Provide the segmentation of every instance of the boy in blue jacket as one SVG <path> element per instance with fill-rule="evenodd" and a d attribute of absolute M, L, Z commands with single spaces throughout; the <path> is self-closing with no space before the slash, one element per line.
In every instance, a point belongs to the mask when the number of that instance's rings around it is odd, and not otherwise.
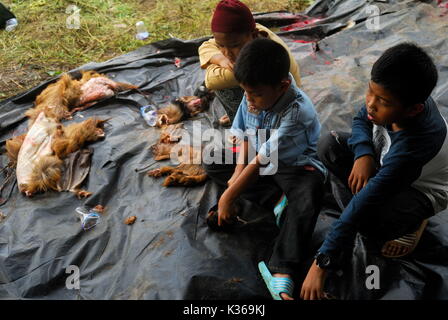
<path fill-rule="evenodd" d="M 385 51 L 373 66 L 366 96 L 366 102 L 354 119 L 351 134 L 333 131 L 319 141 L 318 155 L 328 169 L 343 182 L 353 195 L 317 253 L 305 279 L 300 294 L 302 299 L 322 299 L 326 270 L 336 266 L 343 252 L 351 252 L 357 231 L 382 246 L 382 256 L 394 258 L 406 256 L 415 248 L 424 229 L 428 218 L 446 208 L 448 200 L 448 150 L 447 125 L 430 95 L 437 83 L 438 76 L 436 67 L 430 57 L 419 47 L 410 43 L 402 43 Z"/>
<path fill-rule="evenodd" d="M 312 102 L 306 94 L 296 86 L 293 77 L 289 74 L 290 64 L 288 53 L 284 47 L 272 40 L 260 38 L 252 41 L 243 48 L 238 57 L 234 71 L 235 76 L 245 94 L 237 111 L 231 131 L 241 142 L 237 164 L 213 164 L 206 167 L 208 176 L 220 185 L 228 187 L 218 201 L 218 225 L 231 224 L 236 214 L 235 205 L 236 200 L 250 189 L 257 188 L 263 179 L 267 191 L 279 187 L 288 199 L 288 205 L 283 215 L 279 234 L 275 241 L 272 252 L 267 264 L 260 262 L 259 269 L 268 288 L 274 299 L 292 299 L 294 284 L 292 278 L 309 251 L 311 238 L 319 211 L 326 171 L 317 157 L 317 142 L 320 135 L 320 123 Z M 266 141 L 259 133 L 264 130 L 266 134 Z"/>

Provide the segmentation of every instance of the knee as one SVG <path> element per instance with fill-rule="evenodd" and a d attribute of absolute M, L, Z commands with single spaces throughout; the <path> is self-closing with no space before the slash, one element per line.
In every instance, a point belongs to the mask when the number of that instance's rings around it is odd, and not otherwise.
<path fill-rule="evenodd" d="M 319 158 L 323 163 L 326 166 L 330 165 L 333 161 L 332 160 L 334 157 L 334 151 L 338 143 L 335 136 L 330 132 L 328 132 L 320 137 L 317 147 L 317 153 Z"/>

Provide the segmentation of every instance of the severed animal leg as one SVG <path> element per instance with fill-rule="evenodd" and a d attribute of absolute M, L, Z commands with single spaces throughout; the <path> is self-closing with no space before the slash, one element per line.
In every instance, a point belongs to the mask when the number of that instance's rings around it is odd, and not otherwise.
<path fill-rule="evenodd" d="M 79 123 L 74 123 L 68 126 L 63 129 L 64 134 L 60 137 L 55 137 L 54 141 L 52 145 L 52 149 L 57 156 L 62 159 L 66 158 L 69 154 L 78 150 L 82 147 L 88 142 L 93 142 L 98 140 L 104 137 L 104 129 L 103 131 L 104 123 L 108 120 L 101 120 L 93 118 L 89 119 Z"/>
<path fill-rule="evenodd" d="M 26 133 L 19 136 L 14 137 L 6 141 L 6 147 L 7 155 L 10 161 L 9 164 L 11 167 L 15 167 L 17 163 L 19 152 L 24 140 L 26 136 Z"/>
<path fill-rule="evenodd" d="M 166 166 L 153 170 L 147 172 L 148 176 L 156 177 L 157 178 L 166 175 L 171 174 L 175 169 L 174 167 Z"/>

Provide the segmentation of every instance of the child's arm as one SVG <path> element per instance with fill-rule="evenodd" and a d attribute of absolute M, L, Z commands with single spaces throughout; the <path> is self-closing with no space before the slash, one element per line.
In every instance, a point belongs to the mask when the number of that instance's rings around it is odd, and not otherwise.
<path fill-rule="evenodd" d="M 234 64 L 225 56 L 221 53 L 217 53 L 210 58 L 210 63 L 213 64 L 218 65 L 223 68 L 229 70 L 233 72 Z"/>
<path fill-rule="evenodd" d="M 373 156 L 369 155 L 364 155 L 354 161 L 354 165 L 348 179 L 348 185 L 353 194 L 357 193 L 366 186 L 369 180 L 374 174 L 376 170 L 375 167 L 375 162 Z"/>
<path fill-rule="evenodd" d="M 375 176 L 371 178 L 366 186 L 357 194 L 352 199 L 339 218 L 332 227 L 332 231 L 327 235 L 325 240 L 319 251 L 332 258 L 337 258 L 344 248 L 352 248 L 358 224 L 365 219 L 375 219 L 375 208 L 379 208 L 388 201 L 395 195 L 411 185 L 420 175 L 424 165 L 431 158 L 431 154 L 427 151 L 432 149 L 430 142 L 428 141 L 425 146 L 411 140 L 405 141 L 394 141 L 383 160 L 383 165 Z"/>
<path fill-rule="evenodd" d="M 312 264 L 302 285 L 300 293 L 300 298 L 304 300 L 321 300 L 324 296 L 324 291 L 323 291 L 325 280 L 327 274 L 326 270 L 318 267 L 315 260 L 314 260 Z"/>
<path fill-rule="evenodd" d="M 198 49 L 201 68 L 206 69 L 205 82 L 206 87 L 212 90 L 219 90 L 238 86 L 238 83 L 235 78 L 233 72 L 233 65 L 222 53 L 216 44 L 214 39 L 210 39 L 202 44 Z"/>
<path fill-rule="evenodd" d="M 233 205 L 238 196 L 242 194 L 247 188 L 249 186 L 255 182 L 259 175 L 259 171 L 260 165 L 259 160 L 257 155 L 242 171 L 232 184 L 230 185 L 222 195 L 218 203 L 218 225 L 222 225 L 231 220 L 232 217 L 236 214 L 234 211 Z"/>
<path fill-rule="evenodd" d="M 353 194 L 357 193 L 364 187 L 365 187 L 369 179 L 374 175 L 375 171 L 374 151 L 372 139 L 372 130 L 373 124 L 368 120 L 366 107 L 363 106 L 353 120 L 353 125 L 352 134 L 348 142 L 349 145 L 355 155 L 355 160 L 350 176 L 349 174 L 348 184 Z"/>
<path fill-rule="evenodd" d="M 245 135 L 244 133 L 246 129 L 245 118 L 245 114 L 247 111 L 247 103 L 244 97 L 238 109 L 234 118 L 230 132 L 236 138 L 241 141 L 240 151 L 238 155 L 237 163 L 233 174 L 228 183 L 228 187 L 232 184 L 241 173 L 248 163 L 248 150 L 249 142 L 245 139 Z"/>
<path fill-rule="evenodd" d="M 402 145 L 396 145 L 384 159 L 383 165 L 376 176 L 370 179 L 367 185 L 361 189 L 359 193 L 354 196 L 337 221 L 333 224 L 331 232 L 327 235 L 323 244 L 318 251 L 329 257 L 333 265 L 337 261 L 342 250 L 351 248 L 353 245 L 358 226 L 362 218 L 375 220 L 375 208 L 381 208 L 382 204 L 387 202 L 393 195 L 408 187 L 417 179 L 421 172 L 422 168 L 422 163 L 415 158 L 410 157 L 404 152 L 400 154 L 400 150 L 409 149 Z M 319 268 L 314 260 L 303 283 L 301 291 L 301 298 L 306 299 L 321 299 L 323 296 L 323 287 L 326 275 L 326 270 Z"/>
<path fill-rule="evenodd" d="M 231 178 L 228 182 L 228 186 L 229 186 L 235 182 L 238 177 L 246 167 L 248 162 L 247 158 L 248 152 L 248 141 L 243 141 L 241 145 L 240 151 L 238 155 L 237 163 L 233 174 Z"/>

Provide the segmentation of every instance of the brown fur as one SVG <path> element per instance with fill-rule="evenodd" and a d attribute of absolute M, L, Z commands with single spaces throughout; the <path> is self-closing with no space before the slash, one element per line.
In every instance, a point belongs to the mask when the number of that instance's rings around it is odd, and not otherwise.
<path fill-rule="evenodd" d="M 158 117 L 156 124 L 156 126 L 161 127 L 163 127 L 167 125 L 179 123 L 182 119 L 184 115 L 183 111 L 180 108 L 180 107 L 174 104 L 170 104 L 167 106 L 162 108 L 157 111 Z"/>
<path fill-rule="evenodd" d="M 105 120 L 89 119 L 83 122 L 70 124 L 65 128 L 60 124 L 53 133 L 53 139 L 52 148 L 54 155 L 42 158 L 32 173 L 31 182 L 26 185 L 19 186 L 19 189 L 29 195 L 31 195 L 39 191 L 56 190 L 59 181 L 62 175 L 63 160 L 69 154 L 78 150 L 86 143 L 96 141 L 104 136 L 104 131 L 103 129 Z M 59 123 L 63 119 L 67 119 L 71 118 L 72 113 L 78 110 L 83 109 L 95 103 L 94 99 L 96 95 L 87 94 L 88 103 L 83 106 L 79 106 L 79 102 L 83 96 L 84 98 L 82 86 L 84 84 L 94 77 L 106 77 L 94 71 L 83 71 L 81 79 L 77 80 L 71 78 L 70 74 L 65 74 L 56 82 L 46 87 L 37 97 L 35 103 L 35 107 L 30 109 L 25 113 L 29 120 L 30 128 L 40 113 L 44 112 L 45 116 L 54 120 Z M 10 139 L 6 142 L 7 153 L 12 167 L 17 165 L 18 155 L 26 134 Z M 114 91 L 119 91 L 137 88 L 136 86 L 124 83 L 115 82 L 108 85 Z M 74 190 L 78 197 L 85 197 L 92 194 L 84 190 Z"/>
<path fill-rule="evenodd" d="M 104 136 L 104 123 L 108 120 L 102 120 L 91 118 L 79 123 L 73 123 L 62 129 L 61 133 L 55 135 L 52 148 L 57 157 L 64 159 L 69 154 L 78 150 L 88 142 L 93 142 L 98 140 Z"/>
<path fill-rule="evenodd" d="M 82 95 L 81 86 L 92 78 L 107 76 L 100 74 L 95 71 L 82 71 L 82 77 L 80 80 L 72 79 L 69 74 L 63 74 L 57 82 L 51 84 L 38 95 L 35 101 L 35 107 L 28 110 L 25 114 L 29 119 L 29 127 L 33 124 L 38 115 L 43 111 L 47 117 L 52 118 L 59 122 L 64 119 L 71 119 L 72 114 L 77 111 L 83 110 L 94 104 L 94 102 L 90 102 L 83 106 L 79 106 L 79 100 Z M 130 84 L 115 82 L 114 91 L 118 92 L 125 90 L 138 88 L 138 87 Z"/>
<path fill-rule="evenodd" d="M 91 70 L 87 70 L 89 71 L 82 71 L 82 77 L 79 81 L 81 85 L 85 83 L 91 79 L 97 77 L 107 77 L 106 75 L 98 73 L 98 72 Z M 117 88 L 116 86 L 117 91 L 121 91 L 133 89 L 137 89 L 139 87 L 134 85 L 126 83 L 120 82 L 115 82 L 117 86 Z"/>
<path fill-rule="evenodd" d="M 40 191 L 58 190 L 57 185 L 62 176 L 62 169 L 63 161 L 55 156 L 46 156 L 41 159 L 36 167 L 33 171 L 31 178 L 31 182 L 26 185 L 20 185 L 19 188 L 21 192 L 25 192 L 28 196 Z"/>
<path fill-rule="evenodd" d="M 40 159 L 36 167 L 34 168 L 28 184 L 19 186 L 20 191 L 30 196 L 38 192 L 45 192 L 49 190 L 53 190 L 58 191 L 58 183 L 62 177 L 62 173 L 64 163 L 63 159 L 69 154 L 78 150 L 88 142 L 96 141 L 104 136 L 104 132 L 103 127 L 106 120 L 101 120 L 92 118 L 79 123 L 74 123 L 65 127 L 59 124 L 53 133 L 53 140 L 52 147 L 54 155 L 44 157 Z M 7 150 L 10 161 L 14 166 L 17 164 L 18 153 L 22 144 L 26 134 L 16 137 L 7 141 Z M 84 190 L 73 190 L 78 198 L 89 197 L 91 193 Z"/>
<path fill-rule="evenodd" d="M 14 137 L 6 141 L 6 147 L 7 155 L 10 161 L 8 166 L 14 167 L 16 166 L 20 149 L 26 136 L 26 133 L 19 136 Z"/>
<path fill-rule="evenodd" d="M 28 110 L 25 114 L 29 119 L 29 128 L 33 124 L 38 115 L 43 111 L 46 117 L 52 118 L 59 121 L 70 117 L 69 106 L 70 104 L 74 104 L 81 95 L 80 83 L 77 81 L 73 81 L 69 74 L 64 74 L 58 81 L 50 85 L 38 95 L 35 101 L 35 107 Z"/>
<path fill-rule="evenodd" d="M 213 93 L 209 91 L 204 91 L 206 92 L 198 93 L 198 96 L 183 96 L 174 100 L 165 107 L 161 108 L 157 111 L 158 117 L 156 124 L 159 127 L 163 127 L 167 125 L 179 123 L 181 121 L 193 117 L 199 113 L 206 111 L 209 107 L 211 101 L 214 97 Z M 193 102 L 198 99 L 202 99 L 200 103 L 196 104 Z"/>
<path fill-rule="evenodd" d="M 167 175 L 169 176 L 164 180 L 163 185 L 164 187 L 173 186 L 194 186 L 202 183 L 207 180 L 207 174 L 201 165 L 197 164 L 201 156 L 201 150 L 197 150 L 192 147 L 184 146 L 179 151 L 179 159 L 180 163 L 177 167 L 168 166 L 164 166 L 154 170 L 148 171 L 148 175 L 156 178 Z"/>
<path fill-rule="evenodd" d="M 159 141 L 155 145 L 151 146 L 151 149 L 153 154 L 154 160 L 158 161 L 162 160 L 169 159 L 171 151 L 175 144 L 181 140 L 180 130 L 183 128 L 183 123 L 178 123 L 180 124 L 170 125 L 164 127 L 160 135 Z"/>

